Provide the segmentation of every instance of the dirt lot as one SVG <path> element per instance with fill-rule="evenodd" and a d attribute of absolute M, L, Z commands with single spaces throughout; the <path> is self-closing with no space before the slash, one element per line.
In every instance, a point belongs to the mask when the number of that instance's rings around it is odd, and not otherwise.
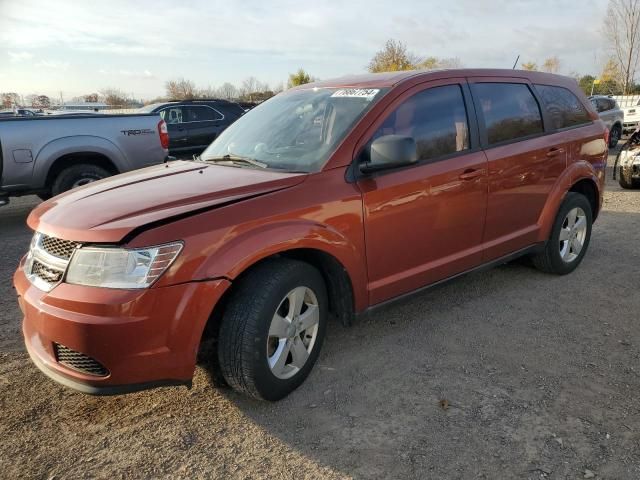
<path fill-rule="evenodd" d="M 346 478 L 583 478 L 640 479 L 640 191 L 624 191 L 610 181 L 604 210 L 595 226 L 590 249 L 581 267 L 568 277 L 547 276 L 518 263 L 467 276 L 378 313 L 348 329 L 332 324 L 318 364 L 305 384 L 290 397 L 276 404 L 262 403 L 213 387 L 205 370 L 199 368 L 192 389 L 168 388 L 117 397 L 100 398 L 74 393 L 48 380 L 29 362 L 20 337 L 20 316 L 9 279 L 21 254 L 27 249 L 30 235 L 23 221 L 36 202 L 32 197 L 16 200 L 0 210 L 0 407 L 0 470 L 5 478 Z"/>

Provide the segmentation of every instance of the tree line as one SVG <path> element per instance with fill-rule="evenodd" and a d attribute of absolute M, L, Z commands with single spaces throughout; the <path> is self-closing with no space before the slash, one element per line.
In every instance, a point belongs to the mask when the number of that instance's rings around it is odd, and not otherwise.
<path fill-rule="evenodd" d="M 237 86 L 227 81 L 218 87 L 198 88 L 194 82 L 183 78 L 170 80 L 165 83 L 165 95 L 143 102 L 117 88 L 111 87 L 95 92 L 71 98 L 71 102 L 102 102 L 111 107 L 129 108 L 151 103 L 173 100 L 186 100 L 202 98 L 213 98 L 255 103 L 261 102 L 279 93 L 285 89 L 312 82 L 317 79 L 301 68 L 294 73 L 290 73 L 287 83 L 270 87 L 268 83 L 259 80 L 253 76 L 248 77 Z M 11 108 L 17 105 L 41 109 L 47 109 L 54 105 L 55 101 L 46 95 L 32 94 L 24 97 L 14 92 L 0 93 L 0 105 L 4 108 Z M 63 103 L 61 93 L 59 103 Z"/>

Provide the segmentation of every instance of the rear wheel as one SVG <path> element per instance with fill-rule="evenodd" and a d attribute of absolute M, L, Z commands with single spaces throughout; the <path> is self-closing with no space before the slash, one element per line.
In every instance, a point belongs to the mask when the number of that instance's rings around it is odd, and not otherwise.
<path fill-rule="evenodd" d="M 549 238 L 543 251 L 539 253 L 532 258 L 535 267 L 545 272 L 563 275 L 572 272 L 581 262 L 587 250 L 590 239 L 592 224 L 592 212 L 590 203 L 584 195 L 570 191 L 566 196 L 558 212 Z"/>
<path fill-rule="evenodd" d="M 615 148 L 622 135 L 622 130 L 620 126 L 616 125 L 612 127 L 612 128 L 609 135 L 609 148 Z"/>
<path fill-rule="evenodd" d="M 103 168 L 92 164 L 78 164 L 66 168 L 61 171 L 54 180 L 51 187 L 51 192 L 52 196 L 58 195 L 68 190 L 94 182 L 111 176 L 110 172 Z"/>
<path fill-rule="evenodd" d="M 275 400 L 283 398 L 294 390 L 306 379 L 317 359 L 325 335 L 328 303 L 326 289 L 322 276 L 319 271 L 307 263 L 288 259 L 274 259 L 263 262 L 241 280 L 232 295 L 223 317 L 218 342 L 218 358 L 221 371 L 227 383 L 235 389 L 260 399 Z"/>

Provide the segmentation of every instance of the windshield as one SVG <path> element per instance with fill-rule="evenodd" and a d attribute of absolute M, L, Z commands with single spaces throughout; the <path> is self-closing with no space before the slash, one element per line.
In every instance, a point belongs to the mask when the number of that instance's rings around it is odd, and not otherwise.
<path fill-rule="evenodd" d="M 331 154 L 353 126 L 382 95 L 384 91 L 380 89 L 313 88 L 304 90 L 296 90 L 278 95 L 250 111 L 231 125 L 205 150 L 199 159 L 206 161 L 220 159 L 226 156 L 244 158 L 261 162 L 269 168 L 306 172 L 320 171 Z"/>

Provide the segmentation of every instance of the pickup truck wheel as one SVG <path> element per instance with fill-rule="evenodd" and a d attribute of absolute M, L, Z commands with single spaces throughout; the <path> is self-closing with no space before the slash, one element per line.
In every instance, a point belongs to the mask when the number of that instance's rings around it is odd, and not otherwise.
<path fill-rule="evenodd" d="M 613 127 L 612 128 L 609 135 L 609 148 L 615 148 L 622 135 L 622 131 L 620 126 L 617 125 Z"/>
<path fill-rule="evenodd" d="M 297 388 L 307 377 L 316 361 L 324 338 L 326 328 L 328 303 L 326 288 L 322 275 L 312 266 L 301 261 L 286 259 L 272 259 L 259 265 L 240 281 L 232 295 L 223 316 L 218 343 L 218 359 L 223 376 L 231 387 L 259 399 L 272 401 L 281 399 Z"/>
<path fill-rule="evenodd" d="M 98 166 L 90 164 L 78 164 L 66 168 L 61 171 L 54 180 L 51 187 L 51 192 L 53 196 L 58 195 L 68 190 L 111 176 L 110 172 Z"/>
<path fill-rule="evenodd" d="M 532 258 L 534 266 L 544 272 L 562 275 L 572 272 L 581 262 L 587 250 L 589 244 L 592 226 L 592 212 L 590 203 L 584 195 L 570 191 L 566 196 L 558 212 L 549 238 L 543 251 Z"/>

